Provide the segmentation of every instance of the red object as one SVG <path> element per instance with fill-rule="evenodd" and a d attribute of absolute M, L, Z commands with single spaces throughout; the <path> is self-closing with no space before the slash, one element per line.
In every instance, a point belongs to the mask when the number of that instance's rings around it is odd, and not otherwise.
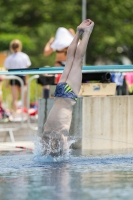
<path fill-rule="evenodd" d="M 15 146 L 15 148 L 18 148 L 26 150 L 34 150 L 31 148 L 29 148 L 21 146 Z"/>
<path fill-rule="evenodd" d="M 59 81 L 62 74 L 56 74 L 55 82 L 57 85 Z"/>
<path fill-rule="evenodd" d="M 22 108 L 20 108 L 18 109 L 21 114 L 22 110 L 24 113 L 29 113 L 30 116 L 35 116 L 38 112 L 37 108 L 29 108 L 29 110 L 26 109 L 28 108 L 23 108 L 23 111 Z"/>
<path fill-rule="evenodd" d="M 23 110 L 24 113 L 27 113 L 27 108 L 24 107 Z"/>
<path fill-rule="evenodd" d="M 37 109 L 31 108 L 30 108 L 28 112 L 30 116 L 34 116 L 38 113 Z"/>

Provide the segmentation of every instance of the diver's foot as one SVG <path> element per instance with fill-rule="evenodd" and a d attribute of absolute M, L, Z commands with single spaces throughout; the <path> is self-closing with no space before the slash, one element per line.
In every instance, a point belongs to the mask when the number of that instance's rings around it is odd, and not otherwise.
<path fill-rule="evenodd" d="M 91 22 L 91 25 L 90 23 L 87 27 L 86 25 L 85 32 L 88 32 L 90 35 L 92 33 L 94 25 L 94 22 Z"/>
<path fill-rule="evenodd" d="M 90 25 L 92 21 L 89 19 L 87 19 L 83 21 L 77 28 L 78 31 L 82 31 L 80 30 L 84 31 L 86 27 Z"/>
<path fill-rule="evenodd" d="M 84 32 L 89 32 L 91 34 L 92 31 L 94 26 L 94 22 L 92 20 L 88 19 L 84 20 L 77 28 L 77 31 L 79 31 L 80 35 L 83 35 Z"/>

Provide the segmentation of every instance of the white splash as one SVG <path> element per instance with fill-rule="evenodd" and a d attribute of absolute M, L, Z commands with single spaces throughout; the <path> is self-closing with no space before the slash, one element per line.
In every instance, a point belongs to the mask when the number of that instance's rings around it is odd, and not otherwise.
<path fill-rule="evenodd" d="M 45 149 L 46 151 L 46 146 L 44 142 L 42 141 L 41 137 L 37 136 L 35 136 L 34 141 L 34 145 L 35 147 L 33 151 L 34 157 L 35 158 L 33 158 L 35 162 L 45 163 L 50 162 L 60 162 L 69 160 L 71 154 L 71 150 L 73 149 L 70 148 L 72 144 L 76 142 L 76 139 L 72 139 L 68 140 L 68 149 L 61 155 L 53 157 L 50 154 L 50 149 L 44 156 Z"/>

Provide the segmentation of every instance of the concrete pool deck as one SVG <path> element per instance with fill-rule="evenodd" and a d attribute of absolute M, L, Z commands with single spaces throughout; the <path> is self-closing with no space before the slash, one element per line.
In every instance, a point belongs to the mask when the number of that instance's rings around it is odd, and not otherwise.
<path fill-rule="evenodd" d="M 34 148 L 34 143 L 30 141 L 18 141 L 16 142 L 0 142 L 0 151 L 16 151 L 31 150 L 31 152 Z"/>
<path fill-rule="evenodd" d="M 27 149 L 28 150 L 33 150 L 34 148 L 34 142 L 37 135 L 37 131 L 33 130 L 32 130 L 28 127 L 27 122 L 24 122 L 22 127 L 19 130 L 13 131 L 13 135 L 15 140 L 14 142 L 11 142 L 11 139 L 8 131 L 0 131 L 0 151 L 22 151 Z M 0 123 L 0 128 L 7 129 L 5 128 L 12 127 L 18 127 L 19 124 L 18 123 L 14 123 L 9 122 L 5 123 Z M 34 123 L 31 125 L 36 126 L 37 126 L 37 123 Z"/>

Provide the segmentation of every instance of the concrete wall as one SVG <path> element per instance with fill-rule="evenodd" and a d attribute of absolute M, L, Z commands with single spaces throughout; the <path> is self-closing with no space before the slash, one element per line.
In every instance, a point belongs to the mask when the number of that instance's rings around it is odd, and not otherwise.
<path fill-rule="evenodd" d="M 99 150 L 112 149 L 112 150 L 116 149 L 133 148 L 133 96 L 111 96 L 109 97 L 84 97 L 83 100 L 83 117 L 82 144 L 82 149 L 85 150 Z"/>
<path fill-rule="evenodd" d="M 75 148 L 81 148 L 81 146 L 83 150 L 106 150 L 110 149 L 111 150 L 118 149 L 133 148 L 133 96 L 108 96 L 104 97 L 86 97 L 80 98 L 75 106 L 74 105 L 73 116 L 70 131 L 70 137 L 74 138 L 78 138 L 76 143 L 72 146 Z M 38 130 L 38 134 L 41 136 L 43 129 L 44 124 L 48 114 L 53 104 L 53 99 L 43 100 L 45 99 L 39 99 L 39 111 Z"/>

